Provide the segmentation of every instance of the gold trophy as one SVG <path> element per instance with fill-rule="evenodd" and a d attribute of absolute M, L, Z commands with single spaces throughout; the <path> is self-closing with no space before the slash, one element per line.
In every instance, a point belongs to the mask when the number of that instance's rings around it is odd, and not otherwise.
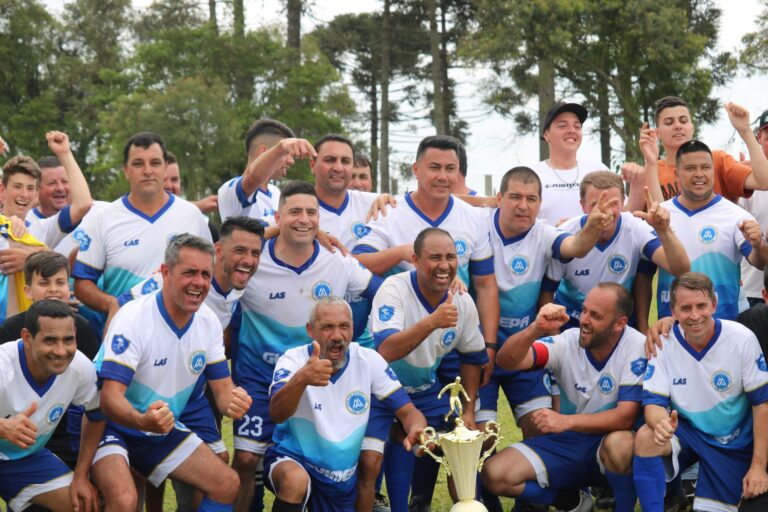
<path fill-rule="evenodd" d="M 456 414 L 456 428 L 448 433 L 438 435 L 432 427 L 427 427 L 421 434 L 421 448 L 436 461 L 445 467 L 447 474 L 453 478 L 459 501 L 452 506 L 450 512 L 487 512 L 486 506 L 474 499 L 476 492 L 476 472 L 481 471 L 484 462 L 500 442 L 499 427 L 496 422 L 490 421 L 485 423 L 486 432 L 466 429 L 462 419 L 463 407 L 459 396 L 468 397 L 460 382 L 460 377 L 456 377 L 455 382 L 445 386 L 438 395 L 438 400 L 446 390 L 450 392 L 450 409 L 445 418 L 447 422 L 451 414 Z M 443 452 L 443 457 L 438 456 L 430 450 L 430 443 L 439 446 Z M 485 441 L 494 437 L 493 445 L 480 455 Z"/>

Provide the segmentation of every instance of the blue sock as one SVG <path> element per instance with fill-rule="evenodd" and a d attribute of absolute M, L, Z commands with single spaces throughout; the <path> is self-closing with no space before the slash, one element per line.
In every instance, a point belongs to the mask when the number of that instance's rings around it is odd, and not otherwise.
<path fill-rule="evenodd" d="M 383 463 L 381 468 L 376 480 L 375 485 L 375 493 L 380 494 L 381 494 L 381 490 L 384 477 L 384 472 Z"/>
<path fill-rule="evenodd" d="M 414 465 L 415 456 L 411 453 L 405 450 L 400 443 L 393 443 L 388 440 L 385 445 L 384 462 L 383 464 L 384 468 L 388 495 L 392 512 L 407 512 L 408 508 L 408 501 Z"/>
<path fill-rule="evenodd" d="M 206 496 L 204 496 L 198 510 L 200 512 L 231 512 L 233 509 L 233 504 L 228 504 L 220 503 L 213 500 Z"/>
<path fill-rule="evenodd" d="M 522 501 L 536 504 L 549 505 L 553 504 L 559 491 L 549 488 L 543 488 L 535 481 L 526 481 L 522 493 L 516 498 Z"/>
<path fill-rule="evenodd" d="M 264 508 L 263 506 L 264 492 L 263 467 L 263 458 L 256 468 L 254 480 L 254 489 L 253 498 L 250 507 L 250 512 L 263 512 Z"/>
<path fill-rule="evenodd" d="M 643 512 L 664 512 L 664 501 L 665 479 L 664 468 L 662 458 L 658 456 L 654 457 L 642 457 L 635 455 L 633 463 L 633 468 L 635 488 L 640 501 Z"/>
<path fill-rule="evenodd" d="M 414 467 L 414 473 L 412 481 L 412 494 L 423 496 L 427 501 L 431 503 L 436 482 L 439 470 L 439 465 L 435 460 L 428 456 L 423 456 L 415 460 Z"/>
<path fill-rule="evenodd" d="M 615 512 L 634 512 L 637 496 L 632 474 L 623 475 L 611 472 L 606 470 L 605 475 L 613 491 L 615 500 Z"/>

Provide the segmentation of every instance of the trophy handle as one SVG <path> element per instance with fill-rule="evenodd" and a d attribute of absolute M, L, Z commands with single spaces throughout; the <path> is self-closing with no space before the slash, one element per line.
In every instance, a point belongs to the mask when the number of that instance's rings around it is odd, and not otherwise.
<path fill-rule="evenodd" d="M 444 466 L 448 475 L 450 475 L 450 470 L 447 464 L 443 463 L 443 457 L 438 456 L 430 450 L 429 443 L 439 444 L 439 437 L 436 433 L 433 427 L 426 427 L 420 435 L 420 448 L 428 455 L 432 458 L 439 464 Z"/>
<path fill-rule="evenodd" d="M 490 456 L 499 444 L 501 439 L 499 427 L 497 423 L 493 421 L 488 421 L 485 425 L 485 431 L 483 437 L 484 443 L 487 439 L 494 438 L 494 442 L 481 456 L 478 463 L 478 467 L 477 472 L 481 471 L 485 460 Z"/>

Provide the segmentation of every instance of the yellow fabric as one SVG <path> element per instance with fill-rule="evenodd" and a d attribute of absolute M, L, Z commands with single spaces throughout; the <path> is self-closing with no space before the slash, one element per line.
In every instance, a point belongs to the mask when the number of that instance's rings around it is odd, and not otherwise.
<path fill-rule="evenodd" d="M 23 236 L 19 237 L 12 232 L 10 219 L 0 214 L 0 235 L 21 244 L 40 247 L 46 245 L 27 232 Z M 9 280 L 9 285 L 15 286 L 15 292 L 19 312 L 25 311 L 31 306 L 32 302 L 24 292 L 25 280 L 23 271 L 13 273 L 12 280 Z"/>

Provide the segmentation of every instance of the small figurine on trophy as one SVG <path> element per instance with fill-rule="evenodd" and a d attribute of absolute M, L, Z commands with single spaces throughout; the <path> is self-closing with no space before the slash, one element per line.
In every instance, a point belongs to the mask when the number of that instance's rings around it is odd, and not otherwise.
<path fill-rule="evenodd" d="M 432 427 L 427 427 L 421 434 L 421 450 L 445 467 L 447 474 L 453 478 L 459 501 L 453 505 L 450 512 L 488 512 L 480 502 L 475 501 L 476 475 L 482 468 L 484 461 L 498 445 L 501 439 L 497 422 L 489 421 L 485 423 L 485 432 L 467 429 L 462 419 L 463 407 L 461 396 L 468 400 L 470 399 L 461 384 L 460 376 L 454 382 L 445 386 L 438 395 L 439 399 L 445 391 L 449 391 L 450 410 L 445 416 L 446 422 L 453 413 L 457 414 L 456 427 L 453 431 L 445 434 L 437 434 Z M 439 446 L 444 454 L 441 458 L 430 449 L 430 444 Z M 481 455 L 484 442 L 493 437 L 494 443 Z"/>
<path fill-rule="evenodd" d="M 447 423 L 449 418 L 454 412 L 457 416 L 456 421 L 456 425 L 463 424 L 463 405 L 460 398 L 462 394 L 465 400 L 469 401 L 469 397 L 461 384 L 461 377 L 457 376 L 454 382 L 443 387 L 437 397 L 439 400 L 446 391 L 450 392 L 449 402 L 450 408 L 444 418 Z"/>

